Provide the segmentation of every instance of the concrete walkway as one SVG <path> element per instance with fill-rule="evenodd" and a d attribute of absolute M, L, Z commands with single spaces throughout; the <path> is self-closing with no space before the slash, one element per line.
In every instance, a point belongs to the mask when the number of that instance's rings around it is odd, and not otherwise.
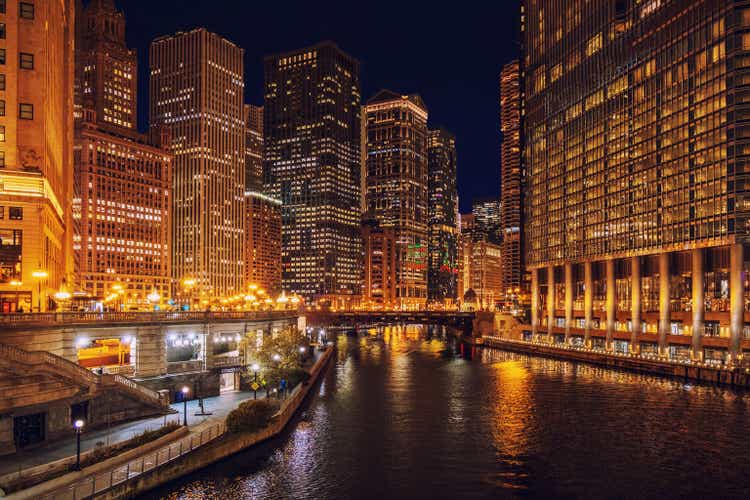
<path fill-rule="evenodd" d="M 182 423 L 183 415 L 183 402 L 170 405 L 178 413 L 114 425 L 110 429 L 102 428 L 83 433 L 81 437 L 81 452 L 95 448 L 97 442 L 112 445 L 129 439 L 147 430 L 155 430 L 169 422 L 175 422 Z M 75 455 L 76 449 L 76 443 L 75 434 L 71 432 L 71 438 L 56 441 L 27 451 L 22 451 L 12 455 L 0 457 L 0 475 L 16 472 L 20 470 L 44 464 Z M 210 417 L 224 417 L 241 402 L 253 397 L 253 392 L 227 392 L 219 396 L 204 398 L 204 409 L 214 414 L 209 416 L 194 416 L 199 411 L 198 400 L 188 401 L 188 423 L 190 427 L 201 423 Z M 265 391 L 258 391 L 258 398 L 265 397 Z"/>
<path fill-rule="evenodd" d="M 180 402 L 170 405 L 178 413 L 114 425 L 108 429 L 103 427 L 81 435 L 81 452 L 95 448 L 98 441 L 108 446 L 127 440 L 147 430 L 155 430 L 170 422 L 182 423 L 184 403 Z M 56 441 L 27 451 L 21 451 L 14 454 L 0 457 L 0 476 L 20 471 L 76 455 L 76 440 L 71 428 L 70 438 Z M 213 414 L 208 416 L 194 416 L 199 411 L 198 400 L 187 401 L 188 426 L 192 427 L 214 418 L 224 418 L 242 402 L 253 398 L 253 392 L 225 392 L 219 396 L 204 398 L 204 410 Z M 313 356 L 306 361 L 305 369 L 310 369 L 323 353 L 316 350 Z M 258 399 L 265 397 L 265 390 L 260 389 L 257 394 Z"/>

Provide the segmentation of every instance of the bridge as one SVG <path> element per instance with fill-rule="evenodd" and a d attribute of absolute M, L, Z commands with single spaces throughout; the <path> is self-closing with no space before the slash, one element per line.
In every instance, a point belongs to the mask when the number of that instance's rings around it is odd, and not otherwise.
<path fill-rule="evenodd" d="M 465 335 L 470 335 L 475 326 L 478 315 L 484 315 L 492 313 L 483 313 L 452 311 L 428 311 L 309 311 L 304 313 L 308 325 L 323 326 L 355 327 L 376 324 L 411 323 L 446 326 L 458 329 Z"/>

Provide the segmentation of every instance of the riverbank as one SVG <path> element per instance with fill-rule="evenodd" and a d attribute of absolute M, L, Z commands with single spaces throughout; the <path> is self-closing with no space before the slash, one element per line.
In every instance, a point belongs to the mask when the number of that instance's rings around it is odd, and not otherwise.
<path fill-rule="evenodd" d="M 324 371 L 336 349 L 331 345 L 318 359 L 310 370 L 310 378 L 296 387 L 283 403 L 270 425 L 257 432 L 242 434 L 228 433 L 224 424 L 225 416 L 208 419 L 190 430 L 189 435 L 162 448 L 132 457 L 127 463 L 121 463 L 113 468 L 99 468 L 95 471 L 85 470 L 72 474 L 76 477 L 58 478 L 57 484 L 44 483 L 8 496 L 13 499 L 32 499 L 83 498 L 92 497 L 104 499 L 131 498 L 221 460 L 276 436 L 284 430 Z M 137 454 L 137 449 L 130 452 Z"/>
<path fill-rule="evenodd" d="M 721 366 L 714 366 L 689 362 L 672 361 L 641 357 L 627 354 L 608 353 L 571 346 L 560 347 L 547 344 L 486 336 L 471 343 L 475 345 L 563 360 L 582 362 L 610 368 L 621 369 L 664 376 L 735 387 L 750 388 L 750 373 L 746 370 Z"/>

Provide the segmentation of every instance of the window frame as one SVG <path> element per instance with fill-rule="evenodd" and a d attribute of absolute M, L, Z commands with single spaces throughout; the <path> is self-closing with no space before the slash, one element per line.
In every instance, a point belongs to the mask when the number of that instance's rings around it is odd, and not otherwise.
<path fill-rule="evenodd" d="M 34 120 L 34 105 L 31 103 L 19 103 L 19 119 L 24 120 Z"/>
<path fill-rule="evenodd" d="M 34 54 L 25 52 L 19 52 L 19 68 L 26 70 L 34 70 L 35 66 Z"/>
<path fill-rule="evenodd" d="M 19 2 L 19 19 L 34 20 L 35 18 L 35 7 L 34 3 L 30 2 L 26 2 L 22 1 L 23 2 Z"/>

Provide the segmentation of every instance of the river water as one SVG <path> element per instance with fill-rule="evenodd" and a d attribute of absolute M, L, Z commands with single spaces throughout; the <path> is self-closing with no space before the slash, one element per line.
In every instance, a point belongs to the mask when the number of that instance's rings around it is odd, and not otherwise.
<path fill-rule="evenodd" d="M 306 406 L 306 410 L 284 436 L 146 495 L 150 498 L 191 499 L 318 499 L 601 498 L 750 498 L 750 395 L 732 390 L 486 349 L 465 349 L 440 330 L 398 326 L 362 338 L 338 337 L 338 356 Z"/>

